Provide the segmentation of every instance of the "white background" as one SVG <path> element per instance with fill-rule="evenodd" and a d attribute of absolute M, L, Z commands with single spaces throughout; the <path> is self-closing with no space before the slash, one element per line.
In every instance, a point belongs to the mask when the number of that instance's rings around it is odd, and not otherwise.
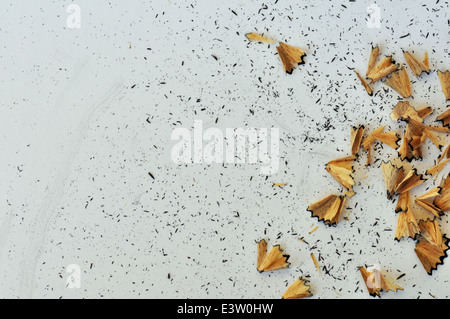
<path fill-rule="evenodd" d="M 448 298 L 449 260 L 429 277 L 414 253 L 414 240 L 393 241 L 396 219 L 394 204 L 386 199 L 379 163 L 397 155 L 390 147 L 378 145 L 373 157 L 379 161 L 365 169 L 365 153 L 356 168 L 356 195 L 347 201 L 347 209 L 337 227 L 327 227 L 305 211 L 310 203 L 342 190 L 323 168 L 326 162 L 349 154 L 349 126 L 363 124 L 370 130 L 384 124 L 387 130 L 401 130 L 403 125 L 391 122 L 389 115 L 400 96 L 382 83 L 375 83 L 376 96 L 368 97 L 352 70 L 365 74 L 371 45 L 380 45 L 381 55 L 392 55 L 399 64 L 405 64 L 401 49 L 412 50 L 420 58 L 427 49 L 432 69 L 449 69 L 449 1 L 379 1 L 381 28 L 368 28 L 367 1 L 187 1 L 79 1 L 81 28 L 71 29 L 67 24 L 69 1 L 2 1 L 0 5 L 0 195 L 0 298 L 278 298 L 297 276 L 308 276 L 315 298 L 370 298 L 357 267 L 375 264 L 405 291 L 384 293 L 383 298 Z M 202 120 L 205 127 L 280 128 L 280 170 L 271 176 L 260 175 L 258 164 L 175 165 L 170 156 L 172 130 L 177 127 L 191 128 L 195 120 Z M 286 76 L 274 45 L 247 42 L 245 32 L 262 31 L 275 38 L 306 50 L 306 63 Z M 429 122 L 447 107 L 435 71 L 416 80 L 408 68 L 414 94 L 411 103 L 417 107 L 428 105 L 436 109 Z M 290 269 L 261 274 L 256 271 L 256 240 L 265 238 L 270 244 L 280 244 L 290 256 Z M 412 162 L 422 172 L 433 164 L 439 152 L 427 141 L 422 162 Z M 80 289 L 67 288 L 67 267 L 72 264 L 80 266 Z M 312 251 L 325 269 L 319 275 L 310 257 Z M 443 233 L 449 233 L 448 216 L 439 221 Z M 421 194 L 434 185 L 432 179 L 416 190 Z M 272 188 L 272 183 L 289 183 L 282 188 Z"/>

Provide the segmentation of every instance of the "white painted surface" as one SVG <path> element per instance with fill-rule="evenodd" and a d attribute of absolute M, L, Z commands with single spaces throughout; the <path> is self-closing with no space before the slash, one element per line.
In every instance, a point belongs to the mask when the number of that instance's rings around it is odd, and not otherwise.
<path fill-rule="evenodd" d="M 379 264 L 392 279 L 407 274 L 396 282 L 406 290 L 382 295 L 386 298 L 447 298 L 450 292 L 448 259 L 429 277 L 416 257 L 413 240 L 393 241 L 396 220 L 393 203 L 386 201 L 379 163 L 368 169 L 358 166 L 356 195 L 348 201 L 349 210 L 335 229 L 313 220 L 305 209 L 310 203 L 340 189 L 324 169 L 324 163 L 349 153 L 349 125 L 366 124 L 371 129 L 381 124 L 400 131 L 401 125 L 390 122 L 389 115 L 399 96 L 379 82 L 374 86 L 378 94 L 369 98 L 350 68 L 365 73 L 371 44 L 379 44 L 383 54 L 392 54 L 399 63 L 405 64 L 401 49 L 409 49 L 421 56 L 428 50 L 432 68 L 449 68 L 449 2 L 399 2 L 379 1 L 381 28 L 369 28 L 366 23 L 368 2 L 225 1 L 79 1 L 81 28 L 67 27 L 69 1 L 3 1 L 0 5 L 0 170 L 0 297 L 23 298 L 278 298 L 297 276 L 308 275 L 316 298 L 368 298 L 358 267 L 367 264 Z M 259 165 L 175 165 L 170 158 L 171 132 L 176 127 L 192 127 L 195 120 L 202 120 L 206 127 L 276 127 L 280 129 L 280 172 L 267 177 L 259 174 Z M 307 50 L 306 64 L 285 76 L 274 45 L 249 43 L 243 34 L 258 30 Z M 291 269 L 261 275 L 255 270 L 256 240 L 263 238 L 281 245 L 291 257 Z M 413 105 L 429 105 L 442 112 L 446 106 L 435 72 L 413 81 L 414 95 Z M 428 143 L 425 161 L 416 163 L 419 171 L 428 168 L 439 153 Z M 312 251 L 329 273 L 318 274 L 309 256 Z M 396 153 L 386 147 L 373 155 L 385 160 Z M 443 233 L 449 233 L 448 215 L 439 222 Z M 290 183 L 281 190 L 271 185 L 278 182 Z M 431 181 L 417 191 L 422 192 L 433 185 Z M 296 240 L 302 236 L 309 244 Z"/>

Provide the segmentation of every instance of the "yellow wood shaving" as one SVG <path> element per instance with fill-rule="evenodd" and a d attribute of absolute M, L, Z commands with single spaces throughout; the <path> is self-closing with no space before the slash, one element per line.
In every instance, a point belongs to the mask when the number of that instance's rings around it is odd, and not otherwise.
<path fill-rule="evenodd" d="M 314 263 L 319 274 L 321 274 L 321 271 L 318 263 L 313 253 L 311 253 L 311 257 Z"/>

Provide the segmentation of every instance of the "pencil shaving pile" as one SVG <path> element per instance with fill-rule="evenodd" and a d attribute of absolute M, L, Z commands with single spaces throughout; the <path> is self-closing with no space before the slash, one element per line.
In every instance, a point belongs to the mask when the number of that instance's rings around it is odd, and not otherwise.
<path fill-rule="evenodd" d="M 332 194 L 310 205 L 307 210 L 320 221 L 329 226 L 336 226 L 341 218 L 346 200 L 355 195 L 353 188 L 355 184 L 353 163 L 359 159 L 358 153 L 361 148 L 368 153 L 366 166 L 372 165 L 372 148 L 375 143 L 381 143 L 398 151 L 398 158 L 381 164 L 381 168 L 388 200 L 398 196 L 395 211 L 398 215 L 395 237 L 396 242 L 408 237 L 416 240 L 415 253 L 428 274 L 432 274 L 447 256 L 449 241 L 446 236 L 441 234 L 438 221 L 445 212 L 450 210 L 450 175 L 443 179 L 439 186 L 422 195 L 412 199 L 411 190 L 425 182 L 426 177 L 409 164 L 412 160 L 423 159 L 422 147 L 427 139 L 441 151 L 446 143 L 441 135 L 450 133 L 450 110 L 437 116 L 436 121 L 442 122 L 443 126 L 429 126 L 423 122 L 433 111 L 431 107 L 424 107 L 416 110 L 408 101 L 400 101 L 395 106 L 390 116 L 393 121 L 406 123 L 404 132 L 386 131 L 384 126 L 379 127 L 364 136 L 366 130 L 365 126 L 351 126 L 350 145 L 351 155 L 326 163 L 326 171 L 347 191 L 343 194 Z M 406 68 L 397 64 L 389 55 L 378 62 L 379 46 L 372 47 L 365 79 L 355 69 L 354 71 L 368 94 L 372 96 L 374 91 L 372 85 L 380 80 L 404 98 L 412 97 L 412 88 Z M 381 291 L 395 291 L 404 289 L 384 279 L 380 272 L 370 272 L 362 266 L 360 271 L 371 296 L 379 296 Z M 422 62 L 410 52 L 404 51 L 403 54 L 407 64 L 416 78 L 420 79 L 423 73 L 431 74 L 427 51 Z M 424 175 L 436 177 L 450 160 L 450 143 L 436 160 L 437 165 L 430 165 Z M 450 90 L 450 71 L 437 71 L 443 93 L 448 101 Z M 372 280 L 375 275 L 377 281 Z"/>

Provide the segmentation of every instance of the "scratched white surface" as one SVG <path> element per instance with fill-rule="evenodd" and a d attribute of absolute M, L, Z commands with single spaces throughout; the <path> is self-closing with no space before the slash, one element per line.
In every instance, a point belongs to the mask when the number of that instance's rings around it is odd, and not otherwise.
<path fill-rule="evenodd" d="M 390 129 L 401 130 L 401 125 L 390 121 L 389 115 L 399 96 L 381 83 L 375 84 L 376 96 L 368 97 L 351 69 L 365 73 L 371 44 L 379 44 L 383 55 L 393 54 L 398 63 L 405 64 L 401 49 L 412 50 L 421 57 L 428 50 L 432 68 L 450 68 L 449 47 L 449 1 L 409 1 L 407 7 L 400 1 L 375 1 L 381 10 L 381 29 L 366 26 L 368 1 L 299 2 L 295 1 L 79 1 L 81 27 L 73 30 L 66 25 L 68 1 L 1 1 L 0 6 L 0 167 L 0 298 L 278 298 L 297 276 L 308 276 L 315 298 L 369 298 L 357 267 L 376 263 L 405 291 L 384 293 L 382 298 L 449 298 L 449 260 L 429 277 L 414 254 L 414 240 L 393 241 L 396 219 L 394 204 L 386 199 L 378 161 L 372 168 L 357 166 L 355 196 L 347 201 L 348 209 L 337 227 L 328 227 L 309 216 L 306 206 L 326 195 L 340 191 L 339 185 L 324 171 L 324 163 L 349 153 L 349 125 L 365 124 L 371 129 L 383 123 Z M 175 127 L 191 128 L 195 120 L 202 120 L 205 127 L 276 127 L 280 129 L 280 170 L 268 176 L 259 175 L 259 165 L 174 164 L 170 157 L 171 133 Z M 263 30 L 273 37 L 307 50 L 306 64 L 285 76 L 274 45 L 247 42 L 244 33 Z M 290 256 L 291 268 L 277 272 L 260 274 L 255 270 L 256 240 L 263 238 L 282 246 Z M 447 107 L 435 72 L 413 81 L 413 106 L 431 105 L 438 113 Z M 67 266 L 74 264 L 80 267 L 80 288 L 67 288 Z M 427 144 L 424 161 L 414 163 L 420 171 L 430 166 L 438 154 L 433 145 Z M 387 147 L 378 147 L 374 158 L 388 159 L 396 153 Z M 313 252 L 324 269 L 318 274 L 309 253 Z M 448 215 L 439 221 L 443 233 L 449 234 Z M 434 184 L 431 180 L 417 190 L 423 192 Z M 273 188 L 271 183 L 288 182 L 283 188 Z"/>

